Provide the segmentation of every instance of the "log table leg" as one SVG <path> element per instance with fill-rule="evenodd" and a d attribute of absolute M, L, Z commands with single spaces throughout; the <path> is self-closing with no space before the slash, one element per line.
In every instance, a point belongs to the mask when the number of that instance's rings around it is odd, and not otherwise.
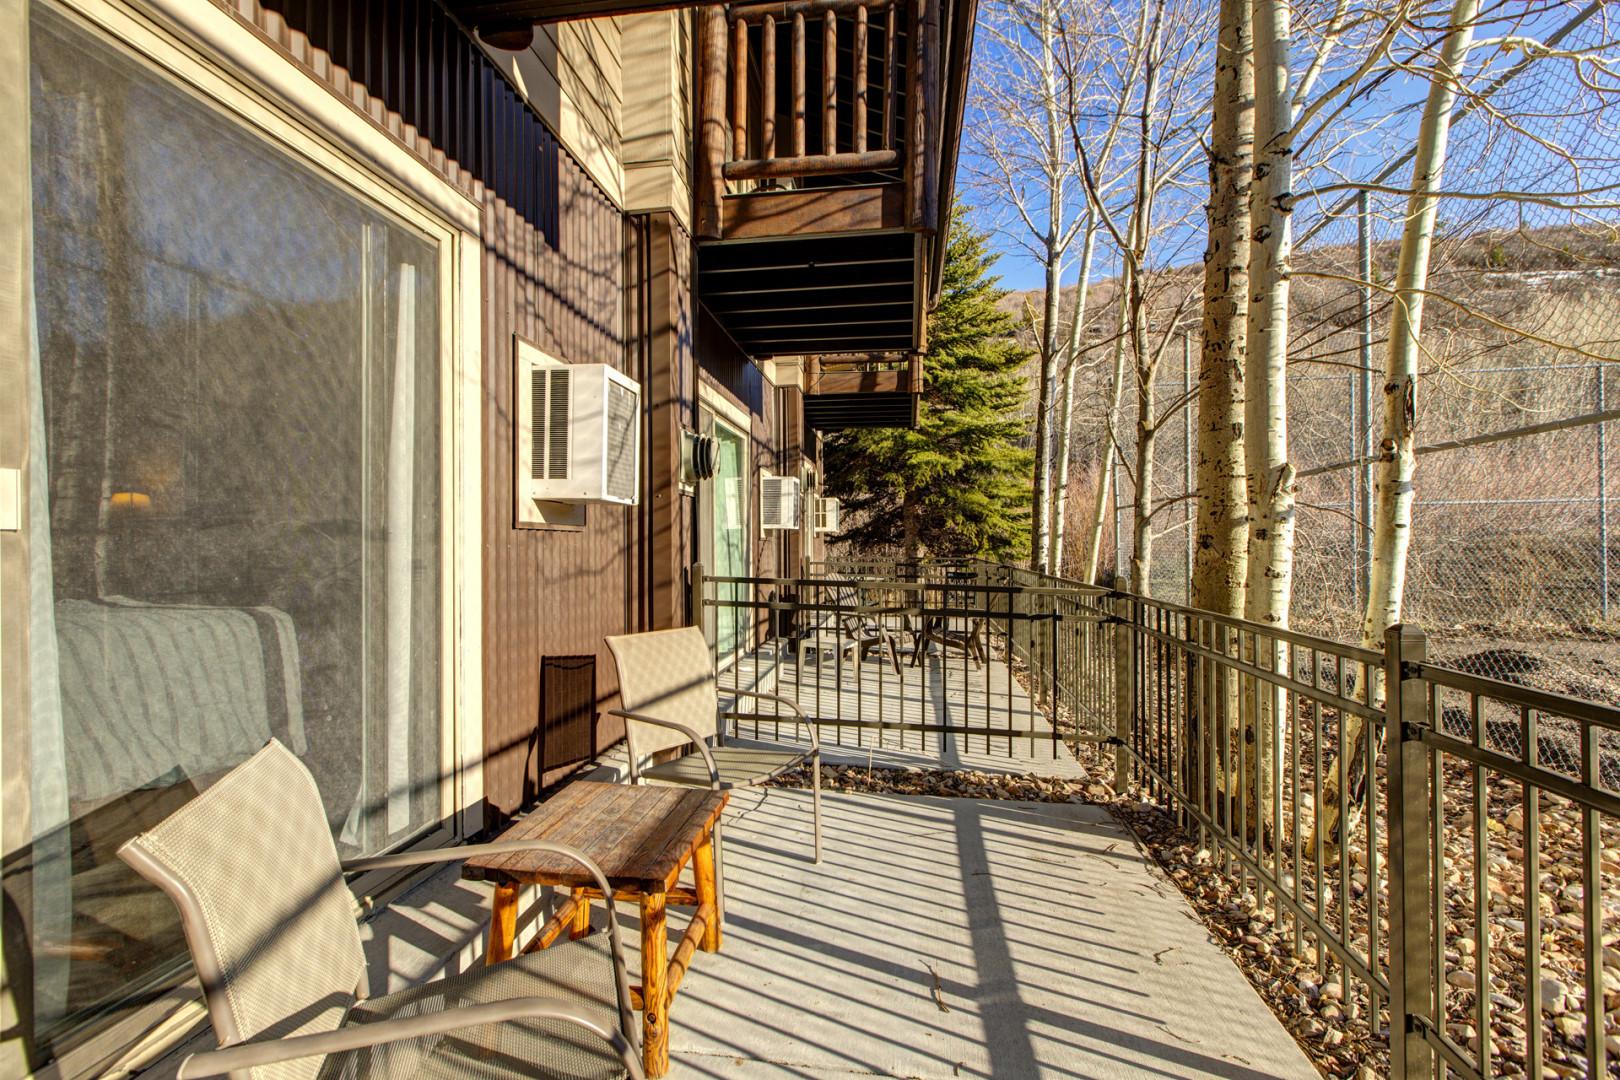
<path fill-rule="evenodd" d="M 486 954 L 486 965 L 492 965 L 511 958 L 514 947 L 520 888 L 517 884 L 501 883 L 496 886 L 493 900 L 491 921 Z"/>
<path fill-rule="evenodd" d="M 651 1080 L 662 1077 L 668 1072 L 668 995 L 666 897 L 661 888 L 656 889 L 644 887 L 640 900 L 643 1017 L 644 1021 L 643 1055 L 645 1072 Z"/>
<path fill-rule="evenodd" d="M 697 898 L 701 910 L 705 905 L 712 910 L 702 936 L 701 947 L 704 951 L 717 952 L 721 948 L 720 904 L 717 887 L 714 838 L 711 830 L 704 835 L 695 848 L 693 859 Z"/>
<path fill-rule="evenodd" d="M 572 898 L 575 904 L 572 923 L 570 927 L 570 940 L 578 940 L 589 935 L 591 926 L 591 901 L 585 890 L 581 888 L 572 889 Z"/>

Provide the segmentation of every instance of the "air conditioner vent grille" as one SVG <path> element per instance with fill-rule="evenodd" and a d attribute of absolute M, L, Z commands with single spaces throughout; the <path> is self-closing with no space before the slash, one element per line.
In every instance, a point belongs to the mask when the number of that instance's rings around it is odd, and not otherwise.
<path fill-rule="evenodd" d="M 637 421 L 637 395 L 630 389 L 615 382 L 607 386 L 607 405 L 609 437 L 606 487 L 608 496 L 630 502 L 634 501 L 637 481 L 636 472 L 637 448 L 634 441 L 639 437 L 639 425 Z"/>
<path fill-rule="evenodd" d="M 563 365 L 549 368 L 550 388 L 545 423 L 547 443 L 547 465 L 545 479 L 564 480 L 569 479 L 570 419 L 571 413 L 570 370 Z"/>

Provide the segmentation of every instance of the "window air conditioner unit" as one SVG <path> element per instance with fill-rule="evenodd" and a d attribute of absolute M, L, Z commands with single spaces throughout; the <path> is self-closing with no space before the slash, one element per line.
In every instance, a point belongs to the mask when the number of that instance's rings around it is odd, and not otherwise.
<path fill-rule="evenodd" d="M 761 528 L 765 530 L 794 530 L 799 528 L 800 518 L 800 492 L 801 482 L 798 478 L 763 474 L 761 478 Z"/>
<path fill-rule="evenodd" d="M 544 503 L 636 505 L 639 501 L 640 429 L 640 386 L 607 364 L 564 364 L 519 339 L 516 351 L 516 475 L 520 521 L 547 522 Z"/>
<path fill-rule="evenodd" d="M 816 503 L 816 510 L 815 531 L 819 533 L 826 532 L 837 532 L 840 526 L 841 505 L 839 499 L 827 497 L 819 497 Z"/>

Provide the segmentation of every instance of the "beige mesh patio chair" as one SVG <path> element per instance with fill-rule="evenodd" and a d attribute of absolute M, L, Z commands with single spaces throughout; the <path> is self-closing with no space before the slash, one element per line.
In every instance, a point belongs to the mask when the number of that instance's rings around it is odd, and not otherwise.
<path fill-rule="evenodd" d="M 814 850 L 814 861 L 821 862 L 820 746 L 817 731 L 794 701 L 778 694 L 727 688 L 727 695 L 776 703 L 791 712 L 783 719 L 808 730 L 810 747 L 749 744 L 728 746 L 720 712 L 715 670 L 708 644 L 700 627 L 690 627 L 606 638 L 616 664 L 624 709 L 610 711 L 625 720 L 631 782 L 651 780 L 720 790 L 758 785 L 806 761 L 811 764 Z M 666 762 L 647 764 L 656 755 L 692 745 L 695 749 Z"/>
<path fill-rule="evenodd" d="M 220 1049 L 190 1055 L 178 1071 L 181 1079 L 228 1074 L 236 1080 L 303 1080 L 307 1078 L 462 1077 L 643 1078 L 618 925 L 608 902 L 608 933 L 587 938 L 377 998 L 365 999 L 366 965 L 346 873 L 455 861 L 479 854 L 542 848 L 573 858 L 588 868 L 606 895 L 612 895 L 599 869 L 573 848 L 544 842 L 514 841 L 406 853 L 340 862 L 315 782 L 303 763 L 274 740 L 157 826 L 122 845 L 119 856 L 176 903 Z"/>

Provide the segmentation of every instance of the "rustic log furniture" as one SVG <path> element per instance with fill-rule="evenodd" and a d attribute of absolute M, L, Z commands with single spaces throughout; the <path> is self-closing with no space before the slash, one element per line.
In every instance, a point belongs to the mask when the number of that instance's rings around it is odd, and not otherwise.
<path fill-rule="evenodd" d="M 640 905 L 643 984 L 630 987 L 631 1005 L 643 1011 L 643 1064 L 648 1077 L 662 1077 L 668 1070 L 668 1014 L 695 950 L 718 951 L 722 942 L 715 871 L 714 830 L 729 796 L 726 792 L 664 787 L 642 787 L 579 781 L 569 784 L 502 835 L 501 842 L 519 844 L 543 841 L 577 849 L 599 866 L 616 899 L 635 899 Z M 544 851 L 517 850 L 467 861 L 463 876 L 496 883 L 486 962 L 495 966 L 513 956 L 521 887 L 528 885 L 547 885 L 570 889 L 570 894 L 541 929 L 527 950 L 547 950 L 566 929 L 571 940 L 580 940 L 590 933 L 591 902 L 607 896 L 600 882 L 573 863 Z M 695 907 L 695 913 L 672 957 L 667 951 L 667 905 Z M 693 864 L 695 889 L 680 888 L 676 882 L 688 861 Z"/>
<path fill-rule="evenodd" d="M 546 851 L 546 858 L 571 867 L 577 880 L 609 883 L 581 852 L 547 838 L 416 851 L 339 862 L 320 792 L 305 765 L 274 739 L 196 798 L 119 849 L 119 857 L 176 903 L 220 1049 L 191 1055 L 179 1065 L 180 1080 L 214 1075 L 300 1077 L 350 1075 L 397 1077 L 474 1075 L 499 1080 L 541 1075 L 592 1080 L 642 1076 L 617 921 L 609 907 L 606 947 L 600 936 L 502 966 L 446 977 L 377 998 L 365 999 L 366 959 L 355 917 L 355 899 L 343 874 Z"/>

